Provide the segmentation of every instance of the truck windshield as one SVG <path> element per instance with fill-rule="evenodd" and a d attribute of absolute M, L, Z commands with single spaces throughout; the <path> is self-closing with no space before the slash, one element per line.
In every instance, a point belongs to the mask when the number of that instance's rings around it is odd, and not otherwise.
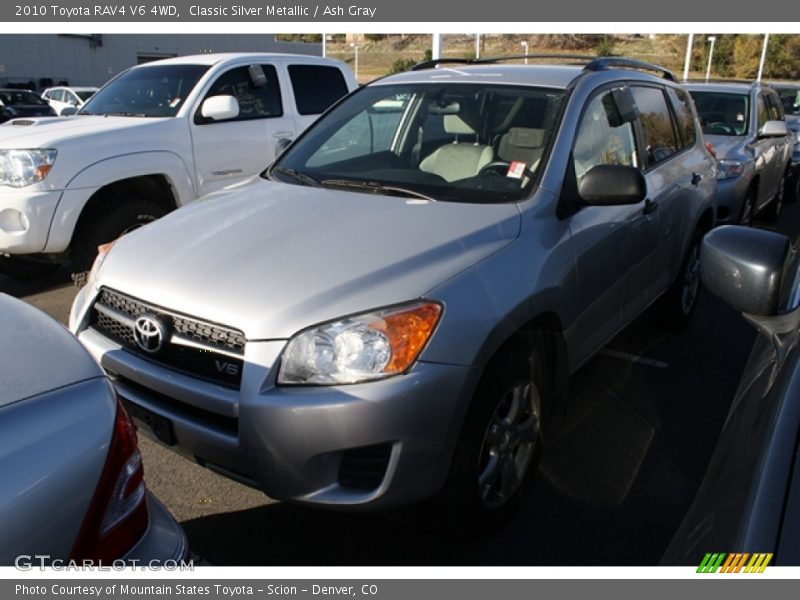
<path fill-rule="evenodd" d="M 507 85 L 425 82 L 410 84 L 380 84 L 366 87 L 353 94 L 318 121 L 278 160 L 267 176 L 289 183 L 343 189 L 367 193 L 385 194 L 461 202 L 514 202 L 527 195 L 542 170 L 550 137 L 557 128 L 557 121 L 564 96 L 563 90 Z"/>
<path fill-rule="evenodd" d="M 114 79 L 94 94 L 77 114 L 136 116 L 141 117 L 171 117 L 175 116 L 198 81 L 209 68 L 205 65 L 159 65 L 133 68 Z"/>

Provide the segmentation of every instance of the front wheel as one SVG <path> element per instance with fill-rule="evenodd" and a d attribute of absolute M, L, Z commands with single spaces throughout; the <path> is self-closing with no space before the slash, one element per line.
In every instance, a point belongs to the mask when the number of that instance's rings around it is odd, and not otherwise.
<path fill-rule="evenodd" d="M 448 517 L 458 531 L 469 534 L 483 532 L 492 529 L 511 514 L 524 488 L 537 468 L 542 448 L 541 424 L 542 406 L 546 404 L 541 351 L 537 349 L 532 353 L 520 344 L 504 352 L 491 363 L 478 387 L 458 441 L 443 497 Z"/>
<path fill-rule="evenodd" d="M 755 186 L 751 186 L 748 190 L 743 202 L 741 210 L 739 224 L 747 227 L 751 226 L 754 215 L 757 198 L 757 189 Z"/>
<path fill-rule="evenodd" d="M 115 199 L 109 198 L 107 202 L 97 207 L 94 211 L 84 217 L 76 230 L 71 252 L 72 264 L 72 278 L 76 286 L 81 287 L 85 284 L 88 273 L 97 255 L 98 246 L 110 242 L 163 216 L 167 211 L 164 207 L 151 201 L 120 194 Z"/>
<path fill-rule="evenodd" d="M 787 179 L 789 175 L 788 171 L 781 179 L 779 183 L 779 188 L 775 196 L 764 211 L 764 216 L 768 221 L 773 222 L 778 220 L 782 211 L 785 197 Z"/>

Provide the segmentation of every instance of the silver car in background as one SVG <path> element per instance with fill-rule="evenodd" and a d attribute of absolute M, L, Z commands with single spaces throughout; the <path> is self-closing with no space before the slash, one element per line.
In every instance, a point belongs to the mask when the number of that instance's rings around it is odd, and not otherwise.
<path fill-rule="evenodd" d="M 262 178 L 202 201 L 119 239 L 111 252 L 102 252 L 73 307 L 69 326 L 110 375 L 144 430 L 203 465 L 264 490 L 273 498 L 342 509 L 378 509 L 420 501 L 441 492 L 449 515 L 460 524 L 479 527 L 507 515 L 533 471 L 554 406 L 564 400 L 567 377 L 649 306 L 665 324 L 680 329 L 691 317 L 697 299 L 700 238 L 714 224 L 714 162 L 704 146 L 689 96 L 664 69 L 624 59 L 588 59 L 585 66 L 488 64 L 453 68 L 423 68 L 377 81 L 348 96 L 313 125 Z"/>
<path fill-rule="evenodd" d="M 0 565 L 26 567 L 44 562 L 93 560 L 108 565 L 119 559 L 160 566 L 186 558 L 186 540 L 182 530 L 161 504 L 146 491 L 134 426 L 117 399 L 114 389 L 94 361 L 62 326 L 35 308 L 0 293 L 0 527 Z"/>
<path fill-rule="evenodd" d="M 717 219 L 718 224 L 735 224 L 750 225 L 754 217 L 760 214 L 769 220 L 777 220 L 782 209 L 787 181 L 791 175 L 790 164 L 794 139 L 787 126 L 781 100 L 778 94 L 768 86 L 757 83 L 690 83 L 685 86 L 693 97 L 705 138 L 713 147 L 718 160 Z"/>

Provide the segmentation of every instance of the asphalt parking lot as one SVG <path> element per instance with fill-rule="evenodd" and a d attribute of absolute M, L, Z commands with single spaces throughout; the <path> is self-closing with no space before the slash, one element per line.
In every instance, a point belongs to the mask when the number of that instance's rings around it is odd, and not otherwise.
<path fill-rule="evenodd" d="M 696 492 L 735 390 L 755 333 L 731 308 L 704 292 L 691 327 L 677 336 L 654 328 L 645 316 L 636 321 L 572 378 L 570 399 L 560 427 L 549 435 L 539 474 L 515 517 L 489 539 L 465 539 L 451 532 L 432 507 L 418 507 L 386 514 L 357 515 L 313 510 L 273 502 L 261 493 L 227 480 L 176 455 L 147 439 L 141 439 L 148 485 L 184 526 L 194 554 L 216 565 L 656 565 Z M 36 281 L 18 282 L 0 276 L 0 290 L 28 301 L 64 323 L 75 291 L 64 271 Z M 778 228 L 796 239 L 800 233 L 800 205 L 787 206 Z"/>

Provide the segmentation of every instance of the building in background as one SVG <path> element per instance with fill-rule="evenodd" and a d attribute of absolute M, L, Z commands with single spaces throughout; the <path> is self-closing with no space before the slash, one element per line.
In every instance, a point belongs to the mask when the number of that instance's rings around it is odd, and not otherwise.
<path fill-rule="evenodd" d="M 0 39 L 0 87 L 17 87 L 39 91 L 52 86 L 100 86 L 112 77 L 134 65 L 158 59 L 191 54 L 217 52 L 280 52 L 321 55 L 321 44 L 297 42 L 277 42 L 274 34 L 66 34 L 1 34 Z"/>

